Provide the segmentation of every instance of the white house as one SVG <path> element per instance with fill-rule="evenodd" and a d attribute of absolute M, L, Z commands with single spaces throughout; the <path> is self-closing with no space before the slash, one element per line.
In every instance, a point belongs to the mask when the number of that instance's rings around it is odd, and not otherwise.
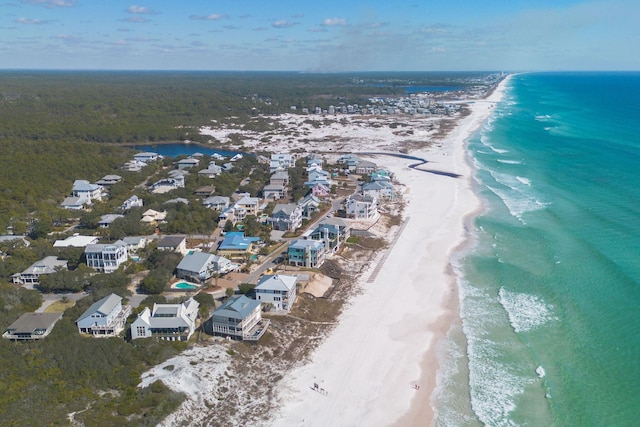
<path fill-rule="evenodd" d="M 395 199 L 395 192 L 393 184 L 388 181 L 378 180 L 380 181 L 373 181 L 363 184 L 361 188 L 362 194 L 366 196 L 371 196 L 375 197 L 379 200 L 384 199 L 388 199 L 390 200 Z"/>
<path fill-rule="evenodd" d="M 257 300 L 265 304 L 271 303 L 275 311 L 289 311 L 292 307 L 296 298 L 296 290 L 297 276 L 292 276 L 275 274 L 277 275 L 264 275 L 260 280 L 254 289 Z"/>
<path fill-rule="evenodd" d="M 165 340 L 174 341 L 187 341 L 195 331 L 198 312 L 199 303 L 192 298 L 185 302 L 178 304 L 154 304 L 152 311 L 147 307 L 140 313 L 138 317 L 131 325 L 131 339 L 155 337 Z"/>
<path fill-rule="evenodd" d="M 211 209 L 221 212 L 228 208 L 230 203 L 230 197 L 216 195 L 211 197 L 206 198 L 203 202 L 203 205 Z"/>
<path fill-rule="evenodd" d="M 215 274 L 222 274 L 227 273 L 235 269 L 236 265 L 226 258 L 206 252 L 195 251 L 185 255 L 176 268 L 176 275 L 181 279 L 198 282 L 203 282 L 211 278 Z"/>
<path fill-rule="evenodd" d="M 271 155 L 270 166 L 270 171 L 271 173 L 275 172 L 279 170 L 285 170 L 290 168 L 294 166 L 294 161 L 290 153 L 277 153 Z"/>
<path fill-rule="evenodd" d="M 257 341 L 266 331 L 270 320 L 262 318 L 261 302 L 250 299 L 243 295 L 240 296 L 232 297 L 226 301 L 212 313 L 211 322 L 212 330 L 213 334 L 245 341 Z"/>
<path fill-rule="evenodd" d="M 198 173 L 199 176 L 204 176 L 210 178 L 214 178 L 222 173 L 222 168 L 214 163 L 210 164 L 207 169 L 200 170 Z"/>
<path fill-rule="evenodd" d="M 129 253 L 137 253 L 139 249 L 143 249 L 146 245 L 147 239 L 145 236 L 127 236 L 122 239 L 127 246 Z"/>
<path fill-rule="evenodd" d="M 112 293 L 108 296 L 101 299 L 90 306 L 78 319 L 76 323 L 80 334 L 89 334 L 95 337 L 101 337 L 116 336 L 124 330 L 127 318 L 131 313 L 131 306 L 126 305 L 122 306 L 122 297 Z"/>
<path fill-rule="evenodd" d="M 100 220 L 98 222 L 98 226 L 102 228 L 107 228 L 116 220 L 120 218 L 124 218 L 124 215 L 118 214 L 106 214 L 101 216 Z"/>
<path fill-rule="evenodd" d="M 147 163 L 155 161 L 161 158 L 161 156 L 154 152 L 142 152 L 134 155 L 134 160 L 141 162 Z"/>
<path fill-rule="evenodd" d="M 53 245 L 54 248 L 75 247 L 79 248 L 81 247 L 85 247 L 90 244 L 94 244 L 98 242 L 99 238 L 95 236 L 86 236 L 80 235 L 77 233 L 62 240 L 56 240 Z"/>
<path fill-rule="evenodd" d="M 143 200 L 138 197 L 137 195 L 132 195 L 129 199 L 125 200 L 121 206 L 120 207 L 121 210 L 127 210 L 136 207 L 142 207 L 143 205 Z"/>
<path fill-rule="evenodd" d="M 101 272 L 107 273 L 111 273 L 117 270 L 122 264 L 128 260 L 128 248 L 126 243 L 121 240 L 115 241 L 117 242 L 106 244 L 93 244 L 87 245 L 84 252 L 86 260 L 87 266 L 95 269 Z"/>
<path fill-rule="evenodd" d="M 72 189 L 72 197 L 77 197 L 83 199 L 87 199 L 90 203 L 94 200 L 101 200 L 104 194 L 101 186 L 96 184 L 92 184 L 88 181 L 84 180 L 75 180 Z"/>
<path fill-rule="evenodd" d="M 60 270 L 67 270 L 67 260 L 58 260 L 56 256 L 48 256 L 32 264 L 32 265 L 22 272 L 13 276 L 13 282 L 17 284 L 30 285 L 38 285 L 40 276 L 44 274 L 50 274 Z"/>
<path fill-rule="evenodd" d="M 158 242 L 157 247 L 158 250 L 172 251 L 177 252 L 183 255 L 187 253 L 186 240 L 186 236 L 165 236 Z"/>
<path fill-rule="evenodd" d="M 346 213 L 348 218 L 359 219 L 369 219 L 374 218 L 377 214 L 377 201 L 376 197 L 370 196 L 365 196 L 358 194 L 356 194 L 349 197 L 345 202 Z"/>
<path fill-rule="evenodd" d="M 302 223 L 302 208 L 296 204 L 277 204 L 275 207 L 271 216 L 267 221 L 273 228 L 274 230 L 289 231 L 293 231 L 300 227 Z"/>

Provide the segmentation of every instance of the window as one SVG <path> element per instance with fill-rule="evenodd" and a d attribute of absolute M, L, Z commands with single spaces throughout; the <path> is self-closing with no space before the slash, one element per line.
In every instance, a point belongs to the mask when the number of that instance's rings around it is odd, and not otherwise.
<path fill-rule="evenodd" d="M 142 336 L 146 336 L 146 328 L 143 326 L 138 326 L 136 329 L 137 335 Z"/>

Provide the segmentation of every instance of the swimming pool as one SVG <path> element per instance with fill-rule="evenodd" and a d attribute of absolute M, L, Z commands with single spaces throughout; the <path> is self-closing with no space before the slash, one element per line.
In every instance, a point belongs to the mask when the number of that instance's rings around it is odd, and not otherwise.
<path fill-rule="evenodd" d="M 197 288 L 197 286 L 186 282 L 179 282 L 172 286 L 176 289 L 187 290 L 193 290 Z"/>

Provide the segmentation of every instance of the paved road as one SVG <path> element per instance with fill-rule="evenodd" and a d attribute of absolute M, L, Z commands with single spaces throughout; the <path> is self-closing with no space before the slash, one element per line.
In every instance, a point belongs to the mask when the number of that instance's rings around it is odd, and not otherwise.
<path fill-rule="evenodd" d="M 77 293 L 71 293 L 57 294 L 59 293 L 51 294 L 42 294 L 43 300 L 42 305 L 35 311 L 38 313 L 43 313 L 46 308 L 52 304 L 57 301 L 61 301 L 65 297 L 69 300 L 76 301 L 85 297 L 90 294 L 83 292 Z"/>

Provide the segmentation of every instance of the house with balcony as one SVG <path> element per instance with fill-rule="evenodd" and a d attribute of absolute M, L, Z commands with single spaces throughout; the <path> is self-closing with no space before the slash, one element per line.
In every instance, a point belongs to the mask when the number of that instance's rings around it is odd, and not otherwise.
<path fill-rule="evenodd" d="M 108 187 L 115 184 L 119 183 L 122 179 L 122 177 L 118 175 L 110 174 L 105 176 L 94 183 L 103 187 Z"/>
<path fill-rule="evenodd" d="M 222 173 L 222 168 L 214 163 L 210 163 L 207 169 L 200 170 L 198 173 L 199 176 L 203 176 L 209 178 L 214 178 Z"/>
<path fill-rule="evenodd" d="M 273 173 L 277 171 L 284 171 L 294 166 L 294 159 L 290 153 L 278 153 L 271 155 L 270 166 L 270 172 Z"/>
<path fill-rule="evenodd" d="M 63 313 L 25 313 L 8 326 L 2 337 L 13 341 L 26 340 L 37 340 L 42 339 L 50 334 L 56 322 L 62 318 Z"/>
<path fill-rule="evenodd" d="M 146 307 L 138 316 L 138 317 L 131 325 L 131 339 L 156 337 L 164 340 L 173 341 L 188 341 L 195 331 L 196 327 L 196 321 L 198 313 L 199 303 L 192 298 L 180 304 L 154 304 L 153 308 Z"/>
<path fill-rule="evenodd" d="M 321 242 L 324 246 L 328 254 L 330 254 L 338 252 L 343 243 L 347 240 L 349 236 L 350 228 L 329 222 L 320 222 L 308 237 L 308 239 Z"/>
<path fill-rule="evenodd" d="M 124 241 L 119 240 L 115 242 L 107 244 L 93 244 L 87 245 L 84 252 L 87 266 L 104 273 L 111 273 L 115 271 L 124 263 L 128 260 L 128 246 Z"/>
<path fill-rule="evenodd" d="M 160 212 L 153 209 L 147 209 L 142 215 L 141 222 L 146 223 L 152 225 L 156 225 L 161 222 L 165 220 L 168 212 L 164 211 Z"/>
<path fill-rule="evenodd" d="M 72 189 L 72 197 L 76 197 L 88 200 L 91 204 L 94 200 L 101 201 L 104 195 L 104 191 L 101 186 L 96 184 L 92 184 L 88 181 L 84 180 L 75 180 Z"/>
<path fill-rule="evenodd" d="M 128 199 L 124 201 L 120 208 L 123 211 L 138 207 L 142 207 L 143 205 L 143 200 L 136 195 L 133 195 Z"/>
<path fill-rule="evenodd" d="M 266 332 L 270 321 L 262 318 L 261 302 L 242 295 L 232 297 L 228 299 L 219 307 L 213 311 L 210 321 L 211 329 L 213 335 L 220 336 L 246 341 L 258 341 L 262 335 Z"/>
<path fill-rule="evenodd" d="M 251 197 L 245 195 L 239 199 L 236 203 L 236 205 L 242 208 L 246 211 L 246 215 L 251 215 L 258 216 L 260 209 L 260 199 L 256 197 Z"/>
<path fill-rule="evenodd" d="M 264 199 L 274 200 L 278 200 L 286 197 L 287 193 L 287 189 L 284 185 L 278 184 L 268 184 L 263 187 L 262 193 Z"/>
<path fill-rule="evenodd" d="M 199 198 L 207 198 L 211 196 L 215 193 L 216 189 L 216 187 L 212 185 L 204 185 L 206 186 L 201 186 L 194 190 L 194 195 Z"/>
<path fill-rule="evenodd" d="M 225 274 L 237 268 L 237 264 L 233 264 L 230 260 L 221 256 L 205 252 L 194 251 L 185 255 L 176 268 L 176 277 L 197 283 L 202 283 L 214 276 L 216 274 Z"/>
<path fill-rule="evenodd" d="M 310 193 L 298 201 L 298 205 L 302 210 L 302 218 L 310 219 L 319 209 L 320 201 L 317 197 Z"/>
<path fill-rule="evenodd" d="M 215 195 L 217 196 L 212 196 L 207 198 L 203 201 L 203 205 L 211 209 L 221 212 L 228 208 L 230 204 L 230 197 Z"/>
<path fill-rule="evenodd" d="M 378 180 L 380 181 L 373 181 L 363 184 L 361 188 L 361 193 L 366 196 L 371 196 L 375 197 L 379 201 L 384 199 L 387 200 L 394 200 L 396 197 L 395 190 L 392 183 L 388 181 Z"/>
<path fill-rule="evenodd" d="M 258 237 L 245 237 L 243 232 L 227 232 L 224 239 L 221 243 L 218 248 L 219 251 L 229 254 L 243 254 L 251 252 L 253 245 L 261 239 Z"/>
<path fill-rule="evenodd" d="M 345 209 L 347 217 L 358 220 L 363 219 L 367 220 L 376 217 L 377 213 L 377 204 L 378 206 L 377 198 L 373 196 L 366 196 L 359 194 L 355 194 L 345 200 Z"/>
<path fill-rule="evenodd" d="M 361 160 L 356 163 L 354 170 L 355 173 L 363 175 L 364 174 L 369 174 L 375 172 L 377 165 L 374 163 L 370 161 L 365 160 Z"/>
<path fill-rule="evenodd" d="M 292 276 L 286 275 L 277 274 L 273 275 L 264 275 L 260 280 L 254 289 L 257 300 L 264 304 L 272 304 L 274 311 L 290 311 L 296 299 L 296 292 L 297 276 Z"/>
<path fill-rule="evenodd" d="M 158 160 L 162 158 L 163 157 L 154 152 L 142 152 L 134 155 L 134 160 L 145 163 L 153 162 Z"/>
<path fill-rule="evenodd" d="M 67 265 L 68 261 L 64 260 L 58 260 L 56 256 L 48 256 L 34 263 L 22 272 L 18 274 L 13 275 L 12 278 L 13 283 L 25 285 L 30 288 L 39 285 L 41 275 L 50 274 L 60 270 L 67 270 Z"/>
<path fill-rule="evenodd" d="M 277 204 L 274 209 L 272 215 L 268 218 L 267 222 L 272 226 L 273 230 L 288 231 L 293 231 L 300 227 L 302 223 L 302 208 L 296 204 Z"/>
<path fill-rule="evenodd" d="M 200 162 L 199 160 L 191 157 L 187 157 L 189 158 L 182 159 L 176 162 L 178 169 L 183 170 L 190 169 L 198 166 Z"/>
<path fill-rule="evenodd" d="M 78 319 L 76 323 L 80 333 L 91 335 L 95 337 L 104 337 L 117 336 L 124 330 L 127 319 L 131 313 L 131 306 L 126 305 L 122 306 L 122 297 L 112 293 L 108 296 L 101 299 L 90 306 Z"/>
<path fill-rule="evenodd" d="M 279 184 L 284 186 L 288 186 L 289 182 L 289 175 L 287 171 L 276 171 L 271 175 L 270 180 L 270 184 L 274 185 Z"/>
<path fill-rule="evenodd" d="M 296 239 L 290 243 L 287 250 L 288 258 L 288 263 L 295 266 L 311 268 L 319 268 L 325 260 L 327 251 L 322 241 L 302 239 Z"/>
<path fill-rule="evenodd" d="M 127 236 L 122 239 L 127 246 L 128 252 L 131 254 L 137 253 L 141 249 L 145 248 L 148 239 L 144 236 Z"/>

